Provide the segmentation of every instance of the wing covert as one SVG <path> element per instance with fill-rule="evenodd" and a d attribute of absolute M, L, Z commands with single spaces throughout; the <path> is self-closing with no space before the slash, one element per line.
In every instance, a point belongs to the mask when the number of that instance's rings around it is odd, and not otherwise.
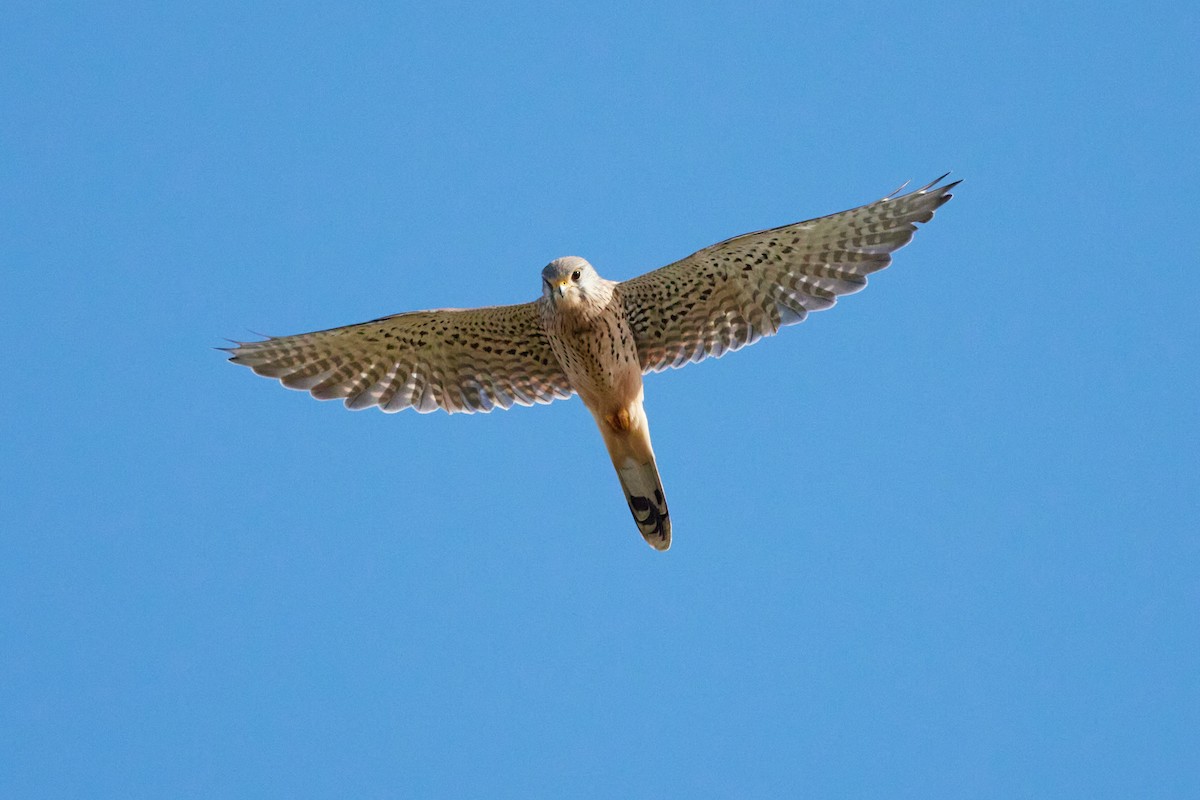
<path fill-rule="evenodd" d="M 840 213 L 735 237 L 704 249 L 670 265 L 619 284 L 618 290 L 634 335 L 643 371 L 658 371 L 734 351 L 788 325 L 802 322 L 809 312 L 830 308 L 839 296 L 856 292 L 866 286 L 868 275 L 891 264 L 891 253 L 909 243 L 918 224 L 931 220 L 935 210 L 950 199 L 955 182 L 939 187 L 942 178 L 903 196 L 898 191 L 878 201 Z"/>
<path fill-rule="evenodd" d="M 445 309 L 402 313 L 359 324 L 291 336 L 273 337 L 257 342 L 239 342 L 229 349 L 231 362 L 247 366 L 260 375 L 278 379 L 285 387 L 307 391 L 320 400 L 343 398 L 346 407 L 354 410 L 376 406 L 389 413 L 412 407 L 423 414 L 441 408 L 450 413 L 488 412 L 493 409 L 550 402 L 574 393 L 552 350 L 539 322 L 535 303 L 470 309 Z"/>

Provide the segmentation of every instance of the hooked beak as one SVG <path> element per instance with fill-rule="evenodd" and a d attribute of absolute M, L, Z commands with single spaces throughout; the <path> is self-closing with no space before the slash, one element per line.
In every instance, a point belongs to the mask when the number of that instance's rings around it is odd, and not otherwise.
<path fill-rule="evenodd" d="M 557 283 L 557 291 L 560 298 L 565 297 L 566 289 L 569 283 L 569 279 L 563 279 Z"/>

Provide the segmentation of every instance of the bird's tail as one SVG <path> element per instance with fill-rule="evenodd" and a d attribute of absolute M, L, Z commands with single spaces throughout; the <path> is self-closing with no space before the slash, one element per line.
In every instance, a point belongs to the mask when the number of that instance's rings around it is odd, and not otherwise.
<path fill-rule="evenodd" d="M 639 403 L 629 412 L 597 420 L 632 514 L 644 539 L 657 550 L 666 551 L 671 545 L 671 525 L 664 492 L 651 445 L 648 427 L 644 412 Z"/>

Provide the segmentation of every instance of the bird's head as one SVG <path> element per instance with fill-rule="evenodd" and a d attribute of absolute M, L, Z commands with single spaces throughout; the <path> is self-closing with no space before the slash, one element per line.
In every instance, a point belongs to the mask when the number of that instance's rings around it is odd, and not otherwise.
<path fill-rule="evenodd" d="M 555 305 L 576 306 L 588 300 L 596 287 L 598 276 L 593 267 L 584 258 L 570 256 L 555 259 L 542 270 L 543 292 Z"/>

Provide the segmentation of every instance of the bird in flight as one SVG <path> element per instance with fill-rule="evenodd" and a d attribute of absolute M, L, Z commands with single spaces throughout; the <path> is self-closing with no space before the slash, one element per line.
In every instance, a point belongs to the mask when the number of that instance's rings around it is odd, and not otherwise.
<path fill-rule="evenodd" d="M 234 342 L 229 360 L 322 400 L 341 398 L 350 410 L 378 406 L 387 413 L 412 408 L 419 412 L 475 413 L 552 401 L 578 394 L 596 421 L 640 533 L 653 548 L 667 550 L 671 542 L 671 522 L 643 405 L 643 374 L 721 356 L 804 320 L 809 312 L 830 308 L 838 297 L 865 288 L 868 275 L 889 266 L 892 253 L 910 242 L 918 223 L 928 222 L 958 182 L 941 185 L 946 175 L 923 187 L 832 215 L 738 236 L 705 248 L 675 263 L 623 282 L 604 280 L 586 260 L 573 256 L 555 259 L 542 270 L 542 298 L 519 305 L 407 312 L 349 326 L 252 342 Z"/>

